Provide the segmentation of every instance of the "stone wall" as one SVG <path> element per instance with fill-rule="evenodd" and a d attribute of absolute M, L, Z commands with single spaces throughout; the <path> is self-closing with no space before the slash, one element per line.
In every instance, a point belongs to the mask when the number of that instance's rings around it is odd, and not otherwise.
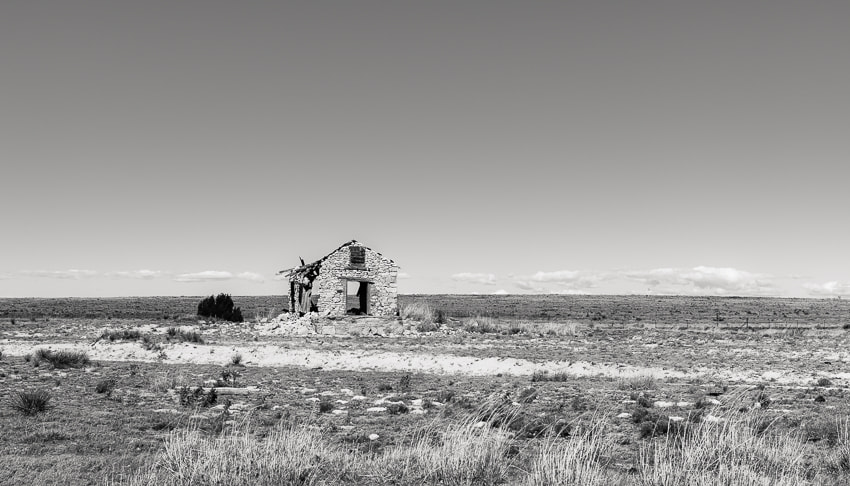
<path fill-rule="evenodd" d="M 375 316 L 395 316 L 398 310 L 397 295 L 397 278 L 398 268 L 393 262 L 374 251 L 364 247 L 365 257 L 365 264 L 361 266 L 351 266 L 350 261 L 351 246 L 344 246 L 328 256 L 322 261 L 319 274 L 313 282 L 313 295 L 318 295 L 319 299 L 317 304 L 320 314 L 344 315 L 346 311 L 346 280 L 370 281 L 369 297 L 369 314 Z"/>

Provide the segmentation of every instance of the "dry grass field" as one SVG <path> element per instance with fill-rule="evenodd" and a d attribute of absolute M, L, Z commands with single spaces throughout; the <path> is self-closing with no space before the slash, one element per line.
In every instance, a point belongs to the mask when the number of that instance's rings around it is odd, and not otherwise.
<path fill-rule="evenodd" d="M 201 322 L 192 314 L 201 297 L 101 299 L 0 299 L 0 484 L 131 484 L 140 485 L 313 484 L 728 485 L 850 484 L 850 309 L 847 301 L 749 298 L 568 296 L 402 296 L 402 317 L 369 332 L 299 335 L 274 334 L 262 320 L 278 313 L 286 299 L 279 297 L 234 297 L 246 318 L 245 323 Z"/>

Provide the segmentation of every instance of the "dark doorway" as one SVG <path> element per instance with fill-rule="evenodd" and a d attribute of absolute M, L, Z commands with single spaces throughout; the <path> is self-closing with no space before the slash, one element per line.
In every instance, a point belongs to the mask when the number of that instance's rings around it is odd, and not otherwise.
<path fill-rule="evenodd" d="M 365 281 L 347 280 L 345 285 L 346 287 L 346 314 L 355 315 L 365 315 L 369 314 L 370 283 Z"/>

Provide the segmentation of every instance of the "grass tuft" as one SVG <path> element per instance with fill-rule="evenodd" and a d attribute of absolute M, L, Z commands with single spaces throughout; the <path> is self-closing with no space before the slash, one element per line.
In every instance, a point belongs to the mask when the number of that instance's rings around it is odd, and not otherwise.
<path fill-rule="evenodd" d="M 564 382 L 568 381 L 574 377 L 566 373 L 550 373 L 546 370 L 540 371 L 538 370 L 533 373 L 531 379 L 532 382 Z"/>
<path fill-rule="evenodd" d="M 11 408 L 27 416 L 33 416 L 46 411 L 51 408 L 50 402 L 51 396 L 49 392 L 45 390 L 39 390 L 35 391 L 19 391 L 14 394 L 11 401 Z"/>
<path fill-rule="evenodd" d="M 166 335 L 167 339 L 175 339 L 181 342 L 189 342 L 201 344 L 204 344 L 204 340 L 201 336 L 201 334 L 196 331 L 189 331 L 172 327 L 167 329 Z"/>
<path fill-rule="evenodd" d="M 107 339 L 111 341 L 122 340 L 130 341 L 139 339 L 142 337 L 142 333 L 138 330 L 135 329 L 131 330 L 104 330 L 101 335 L 101 339 Z"/>
<path fill-rule="evenodd" d="M 86 351 L 62 350 L 54 352 L 45 348 L 40 348 L 36 350 L 31 359 L 34 365 L 38 366 L 42 362 L 48 362 L 55 368 L 59 369 L 66 368 L 81 368 L 91 363 Z"/>

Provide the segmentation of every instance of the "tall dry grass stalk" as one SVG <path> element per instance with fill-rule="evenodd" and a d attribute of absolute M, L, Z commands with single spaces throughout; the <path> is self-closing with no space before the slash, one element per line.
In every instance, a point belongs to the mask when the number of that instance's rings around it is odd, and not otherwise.
<path fill-rule="evenodd" d="M 539 451 L 533 458 L 523 484 L 529 486 L 600 486 L 612 484 L 612 475 L 606 469 L 607 465 L 606 456 L 613 445 L 613 439 L 603 431 L 599 421 L 581 433 L 572 435 L 568 438 L 552 437 L 546 439 Z"/>
<path fill-rule="evenodd" d="M 403 320 L 433 321 L 436 314 L 434 308 L 429 304 L 425 302 L 413 302 L 409 303 L 405 303 L 400 306 L 399 315 Z"/>
<path fill-rule="evenodd" d="M 264 439 L 259 439 L 250 433 L 247 426 L 242 426 L 221 437 L 205 436 L 196 430 L 175 432 L 168 436 L 165 446 L 156 463 L 131 481 L 131 485 L 161 485 L 166 486 L 189 485 L 231 485 L 236 484 L 269 485 L 307 485 L 342 482 L 357 463 L 335 446 L 328 443 L 319 431 L 303 427 L 280 427 L 274 430 Z"/>
<path fill-rule="evenodd" d="M 462 486 L 484 484 L 502 484 L 508 480 L 510 469 L 509 462 L 506 457 L 512 436 L 503 428 L 492 428 L 488 426 L 478 426 L 475 420 L 467 420 L 458 426 L 445 428 L 446 422 L 437 422 L 419 431 L 409 444 L 398 446 L 373 459 L 370 468 L 373 472 L 373 481 L 385 484 L 438 484 L 450 486 Z"/>
<path fill-rule="evenodd" d="M 805 461 L 805 445 L 799 438 L 789 434 L 773 434 L 770 430 L 759 432 L 758 422 L 764 419 L 757 414 L 730 416 L 721 423 L 702 422 L 694 425 L 684 434 L 666 437 L 645 445 L 640 449 L 639 468 L 639 484 L 646 486 L 689 486 L 730 485 L 755 486 L 807 484 L 808 468 Z"/>

